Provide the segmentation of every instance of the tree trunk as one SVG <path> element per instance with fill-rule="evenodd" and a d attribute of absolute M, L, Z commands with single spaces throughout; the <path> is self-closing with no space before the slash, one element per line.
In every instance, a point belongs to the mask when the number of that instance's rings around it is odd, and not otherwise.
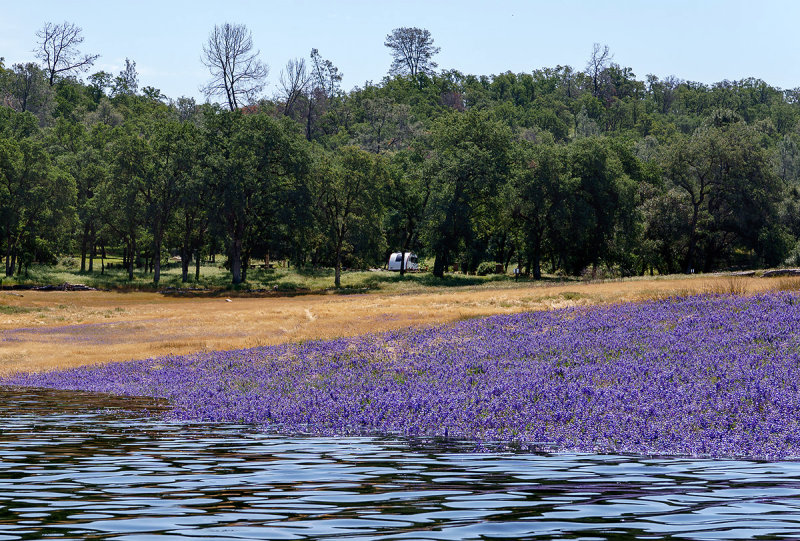
<path fill-rule="evenodd" d="M 533 276 L 535 280 L 541 280 L 542 276 L 541 274 L 540 257 L 537 250 L 532 256 L 531 260 L 531 264 L 533 272 Z"/>
<path fill-rule="evenodd" d="M 9 271 L 11 260 L 12 245 L 11 236 L 10 232 L 7 236 L 6 252 L 5 261 L 5 275 L 9 277 L 13 275 L 13 271 Z M 11 265 L 12 270 L 14 265 Z"/>
<path fill-rule="evenodd" d="M 504 272 L 507 273 L 508 271 L 508 267 L 515 253 L 516 249 L 516 243 L 513 243 L 511 247 L 507 252 L 504 261 Z"/>
<path fill-rule="evenodd" d="M 541 239 L 542 235 L 536 233 L 536 237 L 533 242 L 531 258 L 531 263 L 533 274 L 535 280 L 541 280 Z"/>
<path fill-rule="evenodd" d="M 189 269 L 189 252 L 188 248 L 184 245 L 181 250 L 181 280 L 184 284 L 189 281 L 188 275 Z"/>
<path fill-rule="evenodd" d="M 241 252 L 242 243 L 241 239 L 234 239 L 231 245 L 231 263 L 232 283 L 235 285 L 242 283 Z"/>
<path fill-rule="evenodd" d="M 335 287 L 339 288 L 341 284 L 341 255 L 342 243 L 340 240 L 337 244 L 336 254 L 335 277 Z"/>
<path fill-rule="evenodd" d="M 181 281 L 185 283 L 189 281 L 189 276 L 188 278 L 190 255 L 192 246 L 191 239 L 191 226 L 192 220 L 190 219 L 191 213 L 186 213 L 184 222 L 183 233 L 183 237 L 180 251 L 181 263 Z"/>
<path fill-rule="evenodd" d="M 154 271 L 153 282 L 156 286 L 159 284 L 161 271 L 160 255 L 161 251 L 161 240 L 159 239 L 155 241 L 154 249 L 155 253 L 153 257 L 153 263 Z"/>
<path fill-rule="evenodd" d="M 6 276 L 12 277 L 14 274 L 17 258 L 17 254 L 16 249 L 12 249 L 10 256 L 10 265 L 7 264 L 6 272 Z"/>
<path fill-rule="evenodd" d="M 405 258 L 406 252 L 404 248 L 401 252 L 401 258 L 400 275 L 404 277 L 405 271 Z"/>
<path fill-rule="evenodd" d="M 87 248 L 89 232 L 88 224 L 84 226 L 83 234 L 81 240 L 81 259 L 80 272 L 82 273 L 86 271 L 86 264 Z"/>
<path fill-rule="evenodd" d="M 130 236 L 130 242 L 128 248 L 128 280 L 133 282 L 134 268 L 136 246 L 135 241 L 135 236 Z"/>
<path fill-rule="evenodd" d="M 696 229 L 699 216 L 699 207 L 700 203 L 693 204 L 693 213 L 690 228 L 689 240 L 687 254 L 685 264 L 684 266 L 686 274 L 690 274 L 693 270 L 697 239 Z"/>
<path fill-rule="evenodd" d="M 446 261 L 445 260 L 445 255 L 442 250 L 437 250 L 434 262 L 433 275 L 439 278 L 443 278 Z"/>
<path fill-rule="evenodd" d="M 448 263 L 449 255 L 449 247 L 453 238 L 458 238 L 453 236 L 455 233 L 455 219 L 456 213 L 455 206 L 456 202 L 461 200 L 462 189 L 459 182 L 456 187 L 454 195 L 447 211 L 444 223 L 438 228 L 439 237 L 435 251 L 435 255 L 433 275 L 439 278 L 443 278 L 445 268 Z"/>
<path fill-rule="evenodd" d="M 313 104 L 312 100 L 309 100 L 308 107 L 306 122 L 306 138 L 310 143 L 312 136 L 312 126 L 313 108 Z"/>
<path fill-rule="evenodd" d="M 506 256 L 507 246 L 509 243 L 508 236 L 508 232 L 503 232 L 497 250 L 495 262 L 496 261 L 502 262 L 506 260 Z"/>
<path fill-rule="evenodd" d="M 91 242 L 91 247 L 89 257 L 89 261 L 88 270 L 90 273 L 93 272 L 93 264 L 94 260 L 96 257 L 96 246 L 95 242 L 94 235 L 92 235 Z"/>
<path fill-rule="evenodd" d="M 200 249 L 199 247 L 196 251 L 195 262 L 195 281 L 199 283 L 200 276 L 201 254 Z"/>

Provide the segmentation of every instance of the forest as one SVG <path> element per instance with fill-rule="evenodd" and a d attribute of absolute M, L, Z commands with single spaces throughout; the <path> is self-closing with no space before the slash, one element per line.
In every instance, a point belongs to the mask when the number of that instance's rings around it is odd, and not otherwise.
<path fill-rule="evenodd" d="M 382 268 L 393 251 L 412 251 L 431 262 L 431 270 L 438 278 L 455 267 L 471 274 L 517 267 L 535 280 L 547 275 L 631 276 L 800 265 L 800 89 L 784 90 L 757 79 L 703 83 L 653 75 L 639 76 L 615 62 L 607 46 L 594 45 L 582 70 L 562 65 L 525 72 L 476 75 L 438 68 L 433 36 L 422 28 L 397 28 L 386 36 L 388 74 L 380 81 L 343 91 L 340 68 L 317 49 L 285 63 L 274 96 L 264 97 L 267 66 L 260 60 L 245 25 L 220 24 L 198 48 L 209 71 L 205 104 L 190 97 L 169 97 L 150 85 L 140 88 L 134 59 L 118 75 L 90 69 L 98 56 L 81 53 L 82 29 L 67 22 L 46 24 L 34 39 L 39 63 L 19 64 L 0 58 L 0 249 L 6 277 L 24 273 L 33 264 L 53 264 L 66 254 L 76 257 L 81 271 L 96 271 L 98 260 L 112 253 L 120 256 L 131 280 L 135 270 L 149 272 L 156 285 L 168 259 L 180 255 L 183 282 L 197 280 L 201 262 L 222 253 L 234 285 L 244 282 L 253 263 L 284 260 L 297 267 L 334 267 L 337 287 L 342 269 Z"/>

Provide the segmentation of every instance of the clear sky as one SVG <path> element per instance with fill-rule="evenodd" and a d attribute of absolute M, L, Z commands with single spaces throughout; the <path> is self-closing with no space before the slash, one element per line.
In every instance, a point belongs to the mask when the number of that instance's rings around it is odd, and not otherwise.
<path fill-rule="evenodd" d="M 199 88 L 209 76 L 200 59 L 201 47 L 215 23 L 244 23 L 252 31 L 254 43 L 271 70 L 267 95 L 273 94 L 282 67 L 290 57 L 308 57 L 311 47 L 317 47 L 323 57 L 332 60 L 344 75 L 343 88 L 348 90 L 367 81 L 379 82 L 389 69 L 390 55 L 383 43 L 386 35 L 395 27 L 414 26 L 429 29 L 442 52 L 435 58 L 441 68 L 488 75 L 508 71 L 521 72 L 561 64 L 584 70 L 594 42 L 608 45 L 618 64 L 632 68 L 639 80 L 649 73 L 708 83 L 753 76 L 785 89 L 800 87 L 800 2 L 789 0 L 623 0 L 459 0 L 295 0 L 160 1 L 82 0 L 0 0 L 0 55 L 7 65 L 34 60 L 35 33 L 44 23 L 70 21 L 83 28 L 83 52 L 102 55 L 92 71 L 106 70 L 116 75 L 122 68 L 126 57 L 136 61 L 141 86 L 156 86 L 169 97 L 190 96 L 201 98 Z"/>

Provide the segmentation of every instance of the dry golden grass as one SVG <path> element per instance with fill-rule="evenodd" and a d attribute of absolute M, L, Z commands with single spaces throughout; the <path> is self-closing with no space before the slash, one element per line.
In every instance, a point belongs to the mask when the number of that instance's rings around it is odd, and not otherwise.
<path fill-rule="evenodd" d="M 37 371 L 164 355 L 250 347 L 294 341 L 349 336 L 410 326 L 435 324 L 494 314 L 663 298 L 698 293 L 724 293 L 749 294 L 772 289 L 800 290 L 800 278 L 765 278 L 725 276 L 681 276 L 596 283 L 532 284 L 499 283 L 465 288 L 429 288 L 413 293 L 373 293 L 353 295 L 313 295 L 289 297 L 176 298 L 149 293 L 73 292 L 0 292 L 0 374 L 18 371 Z"/>

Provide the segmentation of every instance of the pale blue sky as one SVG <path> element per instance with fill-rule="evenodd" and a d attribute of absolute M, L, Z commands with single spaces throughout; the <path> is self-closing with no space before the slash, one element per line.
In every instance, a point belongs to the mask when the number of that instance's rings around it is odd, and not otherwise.
<path fill-rule="evenodd" d="M 639 79 L 650 73 L 708 83 L 753 76 L 783 88 L 800 87 L 800 34 L 800 1 L 647 0 L 606 1 L 441 0 L 257 1 L 253 0 L 195 1 L 34 0 L 29 2 L 0 0 L 0 54 L 8 64 L 33 60 L 36 31 L 46 22 L 70 21 L 84 28 L 83 52 L 102 54 L 94 69 L 118 73 L 127 57 L 137 62 L 141 86 L 156 86 L 170 97 L 201 95 L 198 89 L 207 79 L 207 71 L 200 61 L 201 47 L 215 23 L 245 23 L 253 33 L 254 43 L 271 69 L 267 94 L 273 94 L 280 71 L 290 57 L 307 56 L 314 46 L 344 72 L 343 87 L 348 90 L 367 81 L 379 82 L 388 70 L 391 56 L 383 44 L 386 34 L 398 26 L 416 26 L 429 29 L 442 52 L 436 57 L 440 68 L 487 75 L 508 71 L 520 72 L 560 64 L 583 70 L 594 42 L 608 44 L 617 63 L 632 68 Z"/>

